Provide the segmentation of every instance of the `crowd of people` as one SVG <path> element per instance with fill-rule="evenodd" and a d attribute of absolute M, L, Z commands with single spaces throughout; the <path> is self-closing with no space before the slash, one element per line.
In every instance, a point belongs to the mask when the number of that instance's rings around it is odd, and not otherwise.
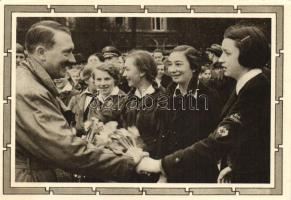
<path fill-rule="evenodd" d="M 94 182 L 143 182 L 214 183 L 228 182 L 237 183 L 270 183 L 270 69 L 267 67 L 270 59 L 270 51 L 269 44 L 263 32 L 255 25 L 233 25 L 224 32 L 224 38 L 221 45 L 213 44 L 203 52 L 192 46 L 186 45 L 175 46 L 167 56 L 160 48 L 151 52 L 137 48 L 123 53 L 113 46 L 105 46 L 101 52 L 95 52 L 86 59 L 81 53 L 73 54 L 74 44 L 68 28 L 54 21 L 42 21 L 33 25 L 28 31 L 25 38 L 25 48 L 18 43 L 16 47 L 17 74 L 16 89 L 16 154 L 15 179 L 20 182 L 56 182 L 71 181 Z M 105 123 L 116 121 L 119 128 L 137 127 L 143 147 L 129 147 L 123 152 L 119 153 L 103 146 L 97 146 L 85 139 L 88 131 L 85 123 L 93 119 Z"/>

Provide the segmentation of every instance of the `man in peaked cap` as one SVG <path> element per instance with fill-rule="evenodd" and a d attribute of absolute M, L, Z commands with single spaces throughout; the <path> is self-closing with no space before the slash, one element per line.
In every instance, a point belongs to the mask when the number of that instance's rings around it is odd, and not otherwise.
<path fill-rule="evenodd" d="M 217 44 L 212 44 L 211 47 L 207 48 L 206 51 L 207 54 L 210 61 L 213 63 L 217 62 L 219 57 L 221 56 L 222 52 L 221 46 Z"/>
<path fill-rule="evenodd" d="M 102 53 L 104 60 L 105 63 L 110 63 L 114 65 L 119 71 L 121 76 L 121 80 L 119 84 L 117 86 L 125 92 L 129 92 L 130 88 L 128 85 L 127 80 L 122 76 L 124 69 L 124 60 L 121 54 L 121 53 L 116 47 L 112 46 L 107 46 L 102 49 Z"/>
<path fill-rule="evenodd" d="M 120 52 L 116 47 L 112 46 L 107 46 L 102 49 L 102 54 L 104 58 L 105 63 L 108 62 L 113 63 L 118 61 L 119 56 L 121 56 L 121 53 Z"/>

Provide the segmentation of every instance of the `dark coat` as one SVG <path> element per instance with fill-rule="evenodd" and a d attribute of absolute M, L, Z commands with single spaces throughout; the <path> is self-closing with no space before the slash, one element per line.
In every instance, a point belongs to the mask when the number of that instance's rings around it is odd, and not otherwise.
<path fill-rule="evenodd" d="M 144 150 L 150 153 L 151 157 L 156 157 L 157 153 L 158 138 L 159 136 L 158 132 L 159 130 L 159 119 L 160 119 L 158 111 L 158 103 L 161 96 L 164 95 L 162 88 L 155 88 L 155 92 L 153 94 L 144 96 L 143 98 L 139 98 L 134 95 L 135 90 L 132 90 L 128 95 L 128 99 L 125 105 L 120 124 L 121 126 L 126 128 L 130 126 L 136 126 L 140 133 L 142 139 L 145 144 Z"/>
<path fill-rule="evenodd" d="M 135 173 L 134 162 L 127 157 L 121 156 L 117 156 L 113 153 L 104 149 L 98 148 L 78 137 L 73 133 L 63 114 L 63 110 L 57 98 L 58 93 L 52 80 L 40 63 L 32 59 L 28 59 L 28 64 L 17 68 L 16 97 L 16 147 L 15 158 L 16 162 L 15 169 L 15 181 L 20 182 L 55 182 L 57 181 L 54 169 L 59 168 L 72 172 L 107 180 L 126 181 Z"/>
<path fill-rule="evenodd" d="M 168 88 L 170 84 L 171 85 L 173 83 L 172 78 L 169 76 L 165 74 L 162 76 L 161 82 L 161 86 L 165 87 L 163 88 Z"/>
<path fill-rule="evenodd" d="M 235 86 L 236 82 L 233 78 L 225 76 L 224 76 L 220 79 L 211 79 L 208 83 L 208 87 L 209 87 L 217 91 L 221 100 L 223 106 L 226 103 L 230 96 L 232 91 Z"/>
<path fill-rule="evenodd" d="M 165 157 L 162 161 L 163 168 L 169 178 L 174 178 L 183 175 L 185 171 L 192 170 L 198 176 L 204 168 L 215 163 L 222 158 L 227 157 L 233 170 L 232 182 L 245 183 L 266 183 L 270 181 L 270 96 L 270 83 L 266 76 L 261 73 L 247 82 L 237 96 L 234 92 L 222 111 L 221 120 L 215 131 L 210 134 L 208 138 L 202 140 L 185 149 L 176 152 Z"/>
<path fill-rule="evenodd" d="M 175 89 L 177 85 L 175 84 L 168 88 L 170 109 L 161 111 L 161 129 L 159 142 L 160 152 L 160 156 L 163 157 L 176 151 L 184 148 L 202 139 L 207 138 L 210 132 L 213 131 L 217 124 L 219 119 L 219 114 L 221 111 L 221 104 L 217 94 L 215 91 L 207 87 L 200 82 L 197 86 L 197 77 L 195 74 L 192 80 L 190 81 L 187 94 L 183 97 L 173 97 Z M 218 169 L 216 164 L 214 164 L 210 167 L 209 167 L 207 172 L 198 177 L 193 176 L 192 172 L 190 171 L 183 176 L 168 179 L 169 182 L 200 182 L 203 180 L 207 180 L 207 182 L 211 182 L 217 177 Z M 181 108 L 181 103 L 183 99 L 185 109 Z M 190 105 L 195 105 L 191 107 Z"/>
<path fill-rule="evenodd" d="M 98 97 L 96 100 L 98 105 L 101 107 L 93 109 L 95 108 L 89 110 L 88 117 L 88 118 L 95 117 L 99 119 L 101 121 L 105 123 L 109 122 L 110 121 L 116 121 L 118 122 L 120 118 L 126 102 L 127 100 L 127 95 L 121 90 L 120 89 L 117 95 L 112 95 L 106 98 L 104 102 L 102 104 L 98 99 Z"/>

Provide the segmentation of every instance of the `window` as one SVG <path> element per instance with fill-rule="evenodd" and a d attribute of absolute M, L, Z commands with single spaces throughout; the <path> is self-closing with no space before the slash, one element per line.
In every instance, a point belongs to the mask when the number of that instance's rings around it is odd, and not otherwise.
<path fill-rule="evenodd" d="M 166 18 L 162 18 L 158 17 L 156 18 L 152 18 L 151 25 L 152 23 L 152 29 L 156 31 L 165 31 L 167 29 L 166 24 L 167 26 L 166 22 Z"/>

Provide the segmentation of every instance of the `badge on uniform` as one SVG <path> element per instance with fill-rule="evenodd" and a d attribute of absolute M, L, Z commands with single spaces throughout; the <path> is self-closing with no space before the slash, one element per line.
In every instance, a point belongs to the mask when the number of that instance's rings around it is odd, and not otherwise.
<path fill-rule="evenodd" d="M 239 113 L 235 113 L 229 116 L 230 120 L 231 120 L 237 123 L 241 124 L 242 123 L 241 120 L 241 115 L 240 117 Z"/>
<path fill-rule="evenodd" d="M 224 137 L 228 135 L 228 129 L 226 127 L 222 126 L 221 126 L 219 127 L 218 128 L 216 132 L 217 132 L 217 133 L 220 137 Z"/>

